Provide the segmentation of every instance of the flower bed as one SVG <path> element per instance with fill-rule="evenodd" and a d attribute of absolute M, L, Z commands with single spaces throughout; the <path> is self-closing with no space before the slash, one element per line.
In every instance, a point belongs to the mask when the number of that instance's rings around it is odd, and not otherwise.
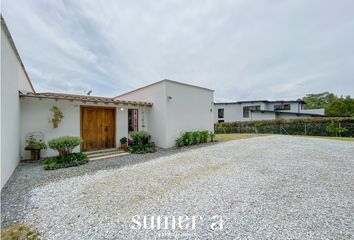
<path fill-rule="evenodd" d="M 156 151 L 155 146 L 156 145 L 152 142 L 150 142 L 151 137 L 149 133 L 145 131 L 135 131 L 137 132 L 132 132 L 131 135 L 133 139 L 128 148 L 128 152 L 136 154 L 139 154 L 152 153 Z"/>
<path fill-rule="evenodd" d="M 67 155 L 54 157 L 46 159 L 44 162 L 44 169 L 47 170 L 53 170 L 61 168 L 65 168 L 70 167 L 77 166 L 88 163 L 88 158 L 86 154 L 82 153 L 73 153 Z"/>

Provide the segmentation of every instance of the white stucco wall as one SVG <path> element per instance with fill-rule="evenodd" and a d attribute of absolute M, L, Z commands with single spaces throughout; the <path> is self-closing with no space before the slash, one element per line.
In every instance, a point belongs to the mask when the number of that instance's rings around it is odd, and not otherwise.
<path fill-rule="evenodd" d="M 275 120 L 276 118 L 276 113 L 272 112 L 252 112 L 250 113 L 250 117 L 249 121 L 266 120 Z"/>
<path fill-rule="evenodd" d="M 309 118 L 312 116 L 304 115 L 297 115 L 291 114 L 281 113 L 277 113 L 276 116 L 277 119 L 288 119 L 303 118 Z"/>
<path fill-rule="evenodd" d="M 213 91 L 208 90 L 201 88 L 189 86 L 172 82 L 166 82 L 167 117 L 167 138 L 166 147 L 171 147 L 175 146 L 175 139 L 179 137 L 182 132 L 205 130 L 212 131 L 214 130 L 213 123 Z M 170 96 L 173 99 L 169 99 Z"/>
<path fill-rule="evenodd" d="M 323 109 L 302 109 L 301 108 L 300 113 L 305 113 L 316 114 L 325 115 L 325 109 L 321 108 Z"/>
<path fill-rule="evenodd" d="M 214 107 L 213 116 L 214 114 L 214 122 L 217 123 L 219 119 L 220 120 L 224 120 L 224 122 L 228 122 L 239 121 L 241 120 L 242 113 L 240 104 L 215 104 Z M 224 118 L 218 118 L 218 109 L 224 109 Z"/>
<path fill-rule="evenodd" d="M 167 125 L 165 124 L 166 120 L 166 84 L 163 80 L 163 82 L 142 88 L 124 95 L 116 98 L 116 99 L 123 100 L 141 101 L 152 102 L 153 104 L 152 108 L 148 111 L 146 115 L 146 119 L 148 119 L 149 124 L 149 128 L 145 129 L 151 134 L 153 140 L 158 147 L 164 147 L 164 144 L 167 140 Z M 139 130 L 145 130 L 140 128 L 139 128 Z"/>
<path fill-rule="evenodd" d="M 30 156 L 30 152 L 24 150 L 26 142 L 25 141 L 27 135 L 33 132 L 40 132 L 44 134 L 46 142 L 54 138 L 65 135 L 80 136 L 80 106 L 91 106 L 116 107 L 116 147 L 119 147 L 120 143 L 119 140 L 123 137 L 128 137 L 128 115 L 127 111 L 129 108 L 134 109 L 138 109 L 139 121 L 139 127 L 141 127 L 142 119 L 150 109 L 144 107 L 140 107 L 127 105 L 118 106 L 113 104 L 106 104 L 100 103 L 96 104 L 90 103 L 83 103 L 79 101 L 71 102 L 67 100 L 62 100 L 56 101 L 52 99 L 48 99 L 28 98 L 26 97 L 21 99 L 21 158 L 27 160 Z M 53 128 L 51 124 L 48 123 L 48 119 L 53 115 L 49 110 L 53 107 L 51 106 L 57 106 L 63 113 L 64 117 L 59 124 L 58 128 Z M 58 155 L 55 151 L 49 149 L 41 152 L 43 157 Z M 145 129 L 148 130 L 148 119 L 145 119 Z M 74 151 L 79 151 L 81 147 L 77 147 Z M 122 107 L 124 111 L 120 111 Z"/>
<path fill-rule="evenodd" d="M 213 109 L 213 91 L 168 80 L 164 80 L 123 95 L 116 98 L 116 99 L 127 100 L 135 100 L 151 102 L 154 104 L 148 114 L 149 122 L 149 132 L 151 135 L 153 140 L 158 147 L 165 148 L 169 148 L 175 146 L 175 139 L 179 136 L 181 132 L 189 131 L 204 130 L 213 131 L 213 114 L 211 110 Z M 168 100 L 168 96 L 172 96 L 172 99 Z"/>
<path fill-rule="evenodd" d="M 19 151 L 20 147 L 20 113 L 19 90 L 30 91 L 32 92 L 29 81 L 7 37 L 2 26 L 1 33 L 1 145 L 1 188 L 3 187 L 12 174 L 18 164 L 20 159 L 20 155 Z"/>
<path fill-rule="evenodd" d="M 288 112 L 299 112 L 300 109 L 301 111 L 301 104 L 297 102 L 273 102 L 269 103 L 266 103 L 265 108 L 265 110 L 269 110 L 274 111 L 274 107 L 275 105 L 290 104 L 290 110 L 283 110 L 281 111 Z"/>

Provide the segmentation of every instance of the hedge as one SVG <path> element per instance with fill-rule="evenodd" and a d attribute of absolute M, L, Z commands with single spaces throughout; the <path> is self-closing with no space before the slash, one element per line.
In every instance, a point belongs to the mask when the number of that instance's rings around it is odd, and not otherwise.
<path fill-rule="evenodd" d="M 348 131 L 340 135 L 346 137 L 354 137 L 354 118 L 330 118 L 326 117 L 324 118 L 309 118 L 287 119 L 270 120 L 254 121 L 241 121 L 233 122 L 217 123 L 214 125 L 215 133 L 267 133 L 278 134 L 301 135 L 326 136 L 332 135 L 326 131 L 326 128 L 330 123 L 335 122 L 339 127 L 346 128 Z"/>

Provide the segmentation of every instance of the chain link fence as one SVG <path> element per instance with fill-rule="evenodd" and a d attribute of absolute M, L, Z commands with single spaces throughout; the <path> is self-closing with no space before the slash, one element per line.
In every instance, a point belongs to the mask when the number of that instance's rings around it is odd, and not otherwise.
<path fill-rule="evenodd" d="M 250 121 L 244 122 L 244 121 L 224 123 L 219 123 L 215 124 L 215 133 L 264 133 L 275 134 L 298 135 L 326 136 L 331 136 L 354 137 L 354 118 L 309 118 L 307 119 L 300 119 L 278 120 Z M 332 124 L 338 128 L 347 129 L 342 133 L 337 133 L 337 134 L 329 132 L 328 129 L 329 124 Z"/>

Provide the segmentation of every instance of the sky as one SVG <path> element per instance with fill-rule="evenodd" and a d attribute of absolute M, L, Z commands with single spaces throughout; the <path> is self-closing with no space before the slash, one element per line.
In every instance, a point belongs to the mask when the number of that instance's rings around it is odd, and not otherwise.
<path fill-rule="evenodd" d="M 112 97 L 141 86 L 164 79 L 169 79 L 214 89 L 215 101 L 297 99 L 307 94 L 327 91 L 342 95 L 354 95 L 354 0 L 333 1 L 329 0 L 260 0 L 256 1 L 242 0 L 131 0 L 127 1 L 113 0 L 58 0 L 54 1 L 42 0 L 2 0 L 2 13 L 32 82 L 37 92 L 58 92 L 84 94 L 89 90 L 93 90 L 92 95 Z"/>

